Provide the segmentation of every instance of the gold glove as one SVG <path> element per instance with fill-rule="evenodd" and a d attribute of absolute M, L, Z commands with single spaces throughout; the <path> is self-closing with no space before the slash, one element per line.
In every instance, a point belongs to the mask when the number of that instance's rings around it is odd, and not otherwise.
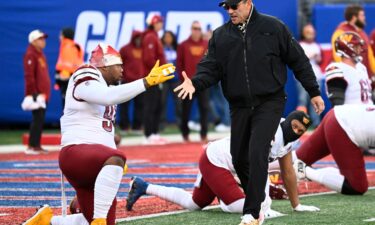
<path fill-rule="evenodd" d="M 166 64 L 159 66 L 159 61 L 158 59 L 156 63 L 150 72 L 146 78 L 145 76 L 146 81 L 149 86 L 152 86 L 157 85 L 173 78 L 174 78 L 174 75 L 169 75 L 172 74 L 174 71 L 175 73 L 175 66 L 172 64 Z"/>

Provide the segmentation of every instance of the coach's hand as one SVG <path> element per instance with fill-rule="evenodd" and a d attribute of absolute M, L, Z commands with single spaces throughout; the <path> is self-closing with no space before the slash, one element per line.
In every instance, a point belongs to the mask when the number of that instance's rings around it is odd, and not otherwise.
<path fill-rule="evenodd" d="M 184 82 L 180 85 L 175 88 L 174 91 L 175 92 L 179 92 L 178 95 L 179 98 L 185 99 L 188 94 L 189 96 L 190 101 L 192 99 L 192 95 L 195 93 L 195 89 L 192 83 L 191 79 L 189 79 L 185 71 L 183 71 L 182 74 L 184 78 Z"/>
<path fill-rule="evenodd" d="M 321 96 L 316 96 L 311 99 L 311 103 L 313 106 L 315 111 L 318 115 L 322 113 L 324 111 L 325 107 L 323 99 L 322 100 Z"/>
<path fill-rule="evenodd" d="M 294 209 L 294 211 L 301 212 L 315 212 L 320 211 L 320 209 L 314 206 L 311 206 L 298 204 Z"/>
<path fill-rule="evenodd" d="M 148 86 L 152 86 L 157 85 L 173 78 L 174 78 L 174 75 L 170 75 L 174 72 L 175 72 L 175 66 L 172 65 L 174 64 L 166 64 L 159 66 L 159 61 L 158 59 L 156 63 L 148 75 L 145 79 Z"/>

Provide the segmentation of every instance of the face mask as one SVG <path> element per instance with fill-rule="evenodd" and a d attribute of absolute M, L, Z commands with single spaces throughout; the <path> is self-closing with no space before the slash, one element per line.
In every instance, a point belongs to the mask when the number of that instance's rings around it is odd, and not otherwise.
<path fill-rule="evenodd" d="M 291 122 L 295 119 L 302 123 L 305 127 L 307 130 L 311 123 L 312 123 L 309 116 L 303 112 L 301 111 L 293 111 L 293 112 L 289 114 L 285 120 L 280 124 L 281 127 L 283 132 L 284 144 L 285 145 L 298 139 L 301 135 L 296 134 L 294 131 L 293 131 Z"/>

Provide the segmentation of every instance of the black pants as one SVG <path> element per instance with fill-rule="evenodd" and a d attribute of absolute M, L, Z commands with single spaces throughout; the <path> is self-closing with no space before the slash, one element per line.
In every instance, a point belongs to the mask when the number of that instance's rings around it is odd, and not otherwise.
<path fill-rule="evenodd" d="M 144 94 L 144 111 L 143 115 L 144 121 L 144 132 L 146 137 L 150 136 L 152 134 L 157 134 L 159 131 L 160 116 L 161 110 L 161 91 L 159 87 L 160 86 L 154 86 L 147 89 L 147 90 Z"/>
<path fill-rule="evenodd" d="M 62 101 L 62 108 L 64 111 L 65 102 L 65 98 L 68 85 L 69 81 L 70 80 L 60 80 L 56 83 L 58 83 L 60 89 Z"/>
<path fill-rule="evenodd" d="M 131 127 L 133 130 L 140 130 L 142 127 L 143 121 L 143 102 L 144 94 L 142 93 L 134 98 L 133 100 L 134 104 L 133 115 L 133 122 L 131 126 L 130 125 L 129 114 L 129 109 L 130 101 L 123 103 L 119 105 L 119 113 L 120 111 L 119 118 L 119 124 L 120 128 L 125 130 L 130 128 Z"/>
<path fill-rule="evenodd" d="M 195 94 L 195 98 L 197 99 L 199 112 L 200 114 L 200 122 L 201 128 L 200 135 L 205 138 L 207 137 L 208 127 L 208 121 L 209 99 L 209 94 L 208 90 L 205 90 Z M 189 135 L 190 131 L 188 127 L 188 122 L 191 110 L 192 104 L 193 101 L 188 99 L 183 100 L 182 103 L 182 110 L 181 123 L 180 128 L 183 136 L 186 137 Z"/>
<path fill-rule="evenodd" d="M 41 146 L 40 142 L 41 140 L 41 136 L 43 128 L 45 116 L 45 109 L 41 108 L 40 109 L 34 110 L 32 112 L 32 121 L 30 126 L 29 137 L 29 146 L 32 147 L 39 147 Z"/>
<path fill-rule="evenodd" d="M 175 109 L 175 113 L 176 123 L 180 125 L 181 117 L 181 110 L 182 112 L 181 105 L 181 101 L 179 97 L 172 91 L 181 83 L 178 81 L 169 81 L 162 84 L 162 88 L 161 107 L 161 125 L 164 126 L 167 124 L 167 117 L 168 97 L 169 93 L 171 93 L 173 97 Z"/>
<path fill-rule="evenodd" d="M 254 218 L 258 218 L 261 205 L 261 203 L 265 198 L 265 187 L 267 179 L 268 169 L 268 159 L 270 148 L 270 144 L 273 139 L 283 113 L 285 102 L 285 97 L 279 98 L 267 101 L 254 108 L 231 108 L 231 153 L 234 167 L 239 177 L 246 196 L 243 212 L 245 214 L 252 214 Z"/>

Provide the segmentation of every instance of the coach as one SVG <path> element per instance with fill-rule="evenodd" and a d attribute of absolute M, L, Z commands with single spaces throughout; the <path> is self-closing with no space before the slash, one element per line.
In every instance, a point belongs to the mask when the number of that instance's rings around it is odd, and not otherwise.
<path fill-rule="evenodd" d="M 184 82 L 174 90 L 183 100 L 189 95 L 190 100 L 195 92 L 203 90 L 221 81 L 224 94 L 230 105 L 232 123 L 231 128 L 231 152 L 234 166 L 246 194 L 246 197 L 241 224 L 258 224 L 261 219 L 258 220 L 261 204 L 265 197 L 264 190 L 267 178 L 268 161 L 267 160 L 270 144 L 281 118 L 286 100 L 286 95 L 284 89 L 287 77 L 286 65 L 293 70 L 295 76 L 309 94 L 315 110 L 319 115 L 324 109 L 324 103 L 320 95 L 319 87 L 308 59 L 303 50 L 298 43 L 292 36 L 283 22 L 274 17 L 258 13 L 251 0 L 224 0 L 219 4 L 229 13 L 230 21 L 215 30 L 209 43 L 208 52 L 198 65 L 196 74 L 191 81 L 183 71 Z M 285 133 L 283 139 L 288 140 L 293 134 Z"/>

